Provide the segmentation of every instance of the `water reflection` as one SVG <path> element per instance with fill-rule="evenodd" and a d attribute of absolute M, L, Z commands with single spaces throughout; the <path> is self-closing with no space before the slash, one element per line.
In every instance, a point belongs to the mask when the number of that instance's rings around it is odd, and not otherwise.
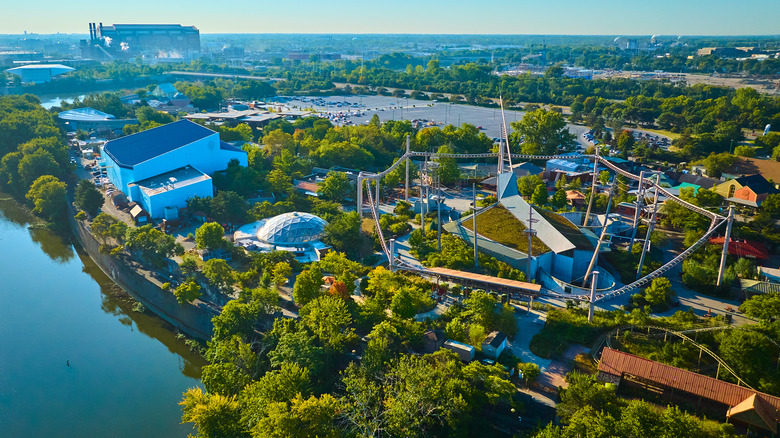
<path fill-rule="evenodd" d="M 76 252 L 83 264 L 83 271 L 89 275 L 99 284 L 102 295 L 101 309 L 107 313 L 117 316 L 120 323 L 162 343 L 171 352 L 181 357 L 180 370 L 185 376 L 197 379 L 201 379 L 201 367 L 207 363 L 200 355 L 193 353 L 183 340 L 177 338 L 174 332 L 175 328 L 160 318 L 143 313 L 137 312 L 133 310 L 136 301 L 128 294 L 111 280 L 94 262 L 83 249 L 78 248 Z"/>
<path fill-rule="evenodd" d="M 47 229 L 39 228 L 29 228 L 31 239 L 40 246 L 41 250 L 50 258 L 54 261 L 61 264 L 68 262 L 73 258 L 73 250 L 71 244 L 66 242 L 65 238 L 62 237 Z"/>

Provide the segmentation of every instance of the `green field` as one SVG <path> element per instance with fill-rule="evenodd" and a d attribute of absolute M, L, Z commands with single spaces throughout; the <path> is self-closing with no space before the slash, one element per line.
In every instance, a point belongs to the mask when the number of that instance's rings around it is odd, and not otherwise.
<path fill-rule="evenodd" d="M 477 230 L 478 234 L 511 248 L 515 249 L 524 253 L 528 254 L 528 241 L 527 236 L 523 231 L 527 228 L 504 207 L 497 206 L 482 213 L 477 216 Z M 532 241 L 532 249 L 535 256 L 551 250 L 540 240 L 535 236 Z M 466 228 L 473 231 L 473 224 L 472 220 L 466 220 L 461 224 Z"/>

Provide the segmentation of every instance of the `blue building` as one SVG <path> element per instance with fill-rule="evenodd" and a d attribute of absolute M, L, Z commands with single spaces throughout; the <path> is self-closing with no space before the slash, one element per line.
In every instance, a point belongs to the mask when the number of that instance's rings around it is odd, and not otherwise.
<path fill-rule="evenodd" d="M 237 160 L 240 165 L 247 166 L 248 162 L 247 153 L 219 139 L 218 133 L 190 121 L 182 120 L 107 142 L 103 149 L 107 174 L 110 181 L 131 200 L 141 204 L 153 218 L 163 217 L 165 207 L 185 207 L 187 199 L 194 196 L 211 197 L 213 193 L 212 173 L 226 169 L 230 160 Z"/>

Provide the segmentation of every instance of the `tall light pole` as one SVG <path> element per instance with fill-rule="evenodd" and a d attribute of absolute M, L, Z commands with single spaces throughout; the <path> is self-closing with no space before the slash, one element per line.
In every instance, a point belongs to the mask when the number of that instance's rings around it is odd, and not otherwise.
<path fill-rule="evenodd" d="M 477 215 L 476 192 L 476 185 L 474 182 L 473 187 L 473 221 L 474 243 L 474 251 L 475 267 L 477 268 L 479 267 L 478 260 L 478 244 L 477 221 Z"/>

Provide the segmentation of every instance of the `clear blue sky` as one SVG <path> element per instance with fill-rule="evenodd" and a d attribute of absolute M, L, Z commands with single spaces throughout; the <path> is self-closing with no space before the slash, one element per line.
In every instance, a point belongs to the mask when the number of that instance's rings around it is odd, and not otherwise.
<path fill-rule="evenodd" d="M 459 0 L 401 0 L 377 2 L 368 0 L 230 0 L 222 2 L 211 0 L 124 0 L 34 0 L 3 2 L 1 33 L 88 33 L 87 22 L 118 23 L 177 23 L 196 26 L 204 33 L 436 33 L 469 34 L 684 35 L 780 35 L 780 3 L 776 0 L 498 0 L 487 1 Z"/>

